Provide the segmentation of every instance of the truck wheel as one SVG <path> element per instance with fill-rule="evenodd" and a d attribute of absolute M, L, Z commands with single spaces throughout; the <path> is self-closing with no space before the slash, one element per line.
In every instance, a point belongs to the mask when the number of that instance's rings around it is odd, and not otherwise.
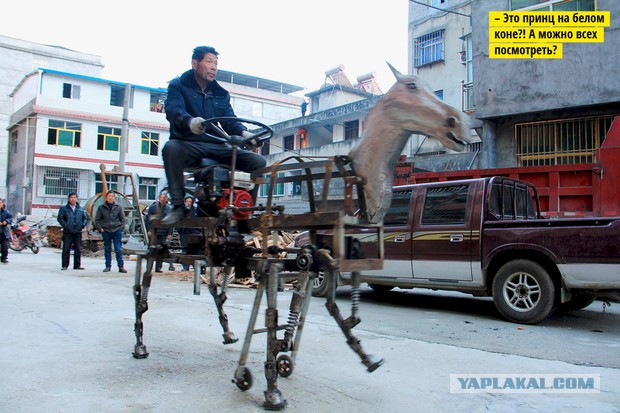
<path fill-rule="evenodd" d="M 514 323 L 535 324 L 547 318 L 554 311 L 555 297 L 555 286 L 546 270 L 540 265 L 532 261 L 523 259 L 517 259 L 504 264 L 497 273 L 493 281 L 493 298 L 496 307 L 503 317 Z"/>
<path fill-rule="evenodd" d="M 323 271 L 319 271 L 316 276 L 313 280 L 312 296 L 319 297 L 323 297 L 326 295 L 328 287 L 327 278 Z"/>

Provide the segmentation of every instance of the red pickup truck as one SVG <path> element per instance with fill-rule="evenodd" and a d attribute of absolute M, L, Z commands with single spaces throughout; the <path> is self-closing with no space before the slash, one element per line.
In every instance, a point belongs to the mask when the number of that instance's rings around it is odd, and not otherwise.
<path fill-rule="evenodd" d="M 524 181 L 503 177 L 494 177 L 408 185 L 394 187 L 391 207 L 384 219 L 384 266 L 382 270 L 361 272 L 361 279 L 378 292 L 384 292 L 396 287 L 409 289 L 414 287 L 465 292 L 478 296 L 491 296 L 499 312 L 508 320 L 519 323 L 534 324 L 544 320 L 555 310 L 574 310 L 586 307 L 599 296 L 618 300 L 620 296 L 620 217 L 555 219 L 542 219 L 535 187 Z M 360 244 L 362 251 L 376 251 L 376 239 L 372 241 L 362 233 L 351 234 Z M 313 294 L 324 295 L 327 288 L 320 273 L 315 281 Z M 329 247 L 329 235 L 324 234 L 317 237 L 318 246 Z M 338 282 L 347 284 L 350 274 L 341 273 Z M 296 244 L 304 244 L 302 235 Z"/>

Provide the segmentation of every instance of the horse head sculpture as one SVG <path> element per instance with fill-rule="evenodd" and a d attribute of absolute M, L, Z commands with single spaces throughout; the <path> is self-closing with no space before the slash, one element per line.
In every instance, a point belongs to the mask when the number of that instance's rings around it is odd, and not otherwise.
<path fill-rule="evenodd" d="M 375 223 L 380 222 L 390 206 L 392 197 L 392 183 L 396 164 L 411 134 L 418 133 L 437 138 L 445 147 L 457 151 L 462 151 L 467 143 L 471 143 L 470 129 L 467 115 L 441 101 L 418 76 L 402 74 L 388 63 L 397 81 L 368 114 L 365 131 L 357 144 L 349 153 L 356 174 L 365 179 L 364 189 L 366 204 L 366 213 L 369 221 Z"/>

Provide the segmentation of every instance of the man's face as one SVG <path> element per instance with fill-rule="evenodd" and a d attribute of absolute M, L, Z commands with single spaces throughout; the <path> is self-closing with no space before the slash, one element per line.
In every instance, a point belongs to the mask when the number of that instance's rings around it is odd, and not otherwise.
<path fill-rule="evenodd" d="M 194 73 L 197 79 L 201 80 L 205 82 L 210 82 L 214 80 L 217 73 L 218 67 L 218 57 L 215 55 L 210 53 L 206 53 L 201 61 L 192 60 L 192 68 L 194 69 Z"/>
<path fill-rule="evenodd" d="M 73 206 L 77 203 L 77 196 L 75 195 L 71 195 L 69 198 L 69 204 Z"/>
<path fill-rule="evenodd" d="M 106 196 L 106 202 L 110 203 L 114 203 L 115 199 L 115 194 L 113 193 L 108 193 Z"/>
<path fill-rule="evenodd" d="M 189 198 L 185 199 L 185 205 L 186 207 L 191 209 L 193 206 L 193 200 L 192 198 Z"/>
<path fill-rule="evenodd" d="M 159 198 L 159 202 L 162 204 L 165 204 L 168 200 L 166 195 L 164 194 L 160 194 Z"/>

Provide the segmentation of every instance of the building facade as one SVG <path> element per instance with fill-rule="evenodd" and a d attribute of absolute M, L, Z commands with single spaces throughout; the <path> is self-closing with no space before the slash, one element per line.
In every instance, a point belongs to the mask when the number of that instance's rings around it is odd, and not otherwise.
<path fill-rule="evenodd" d="M 0 197 L 5 197 L 7 193 L 7 170 L 6 166 L 9 144 L 9 137 L 7 129 L 9 125 L 9 119 L 13 112 L 13 107 L 10 96 L 11 92 L 24 76 L 41 67 L 57 70 L 84 74 L 90 76 L 100 76 L 103 66 L 100 56 L 83 53 L 56 46 L 45 45 L 29 42 L 0 35 Z"/>
<path fill-rule="evenodd" d="M 81 203 L 102 191 L 101 165 L 110 170 L 121 165 L 121 151 L 124 155 L 125 172 L 132 173 L 138 189 L 139 202 L 147 205 L 156 199 L 160 190 L 167 186 L 161 158 L 161 150 L 169 138 L 169 124 L 165 118 L 164 107 L 167 90 L 130 84 L 128 103 L 127 144 L 122 146 L 123 113 L 127 84 L 86 75 L 39 68 L 23 77 L 11 93 L 13 108 L 9 121 L 8 176 L 8 202 L 14 211 L 28 214 L 41 215 L 65 203 L 68 194 L 74 191 L 78 193 Z M 233 108 L 239 116 L 270 123 L 285 119 L 298 112 L 301 99 L 284 93 L 302 88 L 235 73 L 222 71 L 217 77 L 223 87 L 230 91 Z M 108 184 L 111 189 L 121 190 L 114 177 Z"/>
<path fill-rule="evenodd" d="M 473 86 L 476 117 L 483 121 L 483 167 L 533 166 L 595 162 L 596 151 L 604 139 L 614 116 L 620 116 L 620 82 L 615 81 L 620 77 L 618 61 L 620 38 L 620 2 L 612 0 L 490 0 L 480 1 L 474 0 L 472 4 Z M 562 59 L 489 59 L 489 12 L 498 10 L 561 11 L 610 11 L 611 25 L 604 28 L 604 43 L 564 43 Z"/>

